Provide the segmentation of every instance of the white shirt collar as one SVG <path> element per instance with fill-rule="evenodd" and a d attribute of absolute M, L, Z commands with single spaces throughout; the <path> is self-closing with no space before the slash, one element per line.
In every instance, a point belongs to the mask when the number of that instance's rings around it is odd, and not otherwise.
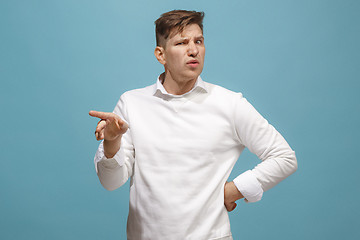
<path fill-rule="evenodd" d="M 187 95 L 194 91 L 194 90 L 199 88 L 200 89 L 205 90 L 203 91 L 208 92 L 207 86 L 206 86 L 204 81 L 202 80 L 200 76 L 198 76 L 197 80 L 195 83 L 193 88 L 189 91 L 181 95 L 176 95 L 168 93 L 164 87 L 162 83 L 162 80 L 160 80 L 161 77 L 164 73 L 158 77 L 156 84 L 156 87 L 154 93 L 155 96 L 157 93 L 161 93 L 161 94 L 173 97 L 182 97 L 185 95 Z"/>

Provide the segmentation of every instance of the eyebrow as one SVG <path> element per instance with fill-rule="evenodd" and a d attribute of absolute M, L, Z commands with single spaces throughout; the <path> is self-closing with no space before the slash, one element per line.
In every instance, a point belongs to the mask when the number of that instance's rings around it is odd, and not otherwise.
<path fill-rule="evenodd" d="M 196 36 L 195 39 L 204 39 L 204 36 L 202 35 L 198 35 L 200 36 Z M 182 37 L 177 40 L 179 41 L 190 39 L 187 37 Z"/>

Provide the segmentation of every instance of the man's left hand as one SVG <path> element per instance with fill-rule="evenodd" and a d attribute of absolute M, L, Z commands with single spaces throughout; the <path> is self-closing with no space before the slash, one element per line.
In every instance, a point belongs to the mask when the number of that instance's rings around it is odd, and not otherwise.
<path fill-rule="evenodd" d="M 239 190 L 237 188 L 233 182 L 227 182 L 225 183 L 224 192 L 224 204 L 228 212 L 229 212 L 233 211 L 236 207 L 238 205 L 234 202 L 237 201 L 239 199 L 243 198 L 243 196 Z"/>

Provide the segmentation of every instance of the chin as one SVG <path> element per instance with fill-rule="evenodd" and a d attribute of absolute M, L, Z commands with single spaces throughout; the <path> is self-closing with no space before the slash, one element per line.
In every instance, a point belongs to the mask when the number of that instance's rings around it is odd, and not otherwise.
<path fill-rule="evenodd" d="M 199 75 L 200 75 L 202 71 L 196 70 L 198 71 L 190 71 L 187 75 L 186 73 L 187 78 L 193 79 L 196 78 L 197 79 Z"/>
<path fill-rule="evenodd" d="M 200 74 L 186 74 L 188 75 L 184 75 L 185 82 L 186 81 L 192 81 L 193 79 L 197 79 Z"/>

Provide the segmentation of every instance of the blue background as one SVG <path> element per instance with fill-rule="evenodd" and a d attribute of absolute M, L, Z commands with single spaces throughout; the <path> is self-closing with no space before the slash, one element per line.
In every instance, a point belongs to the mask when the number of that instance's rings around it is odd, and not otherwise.
<path fill-rule="evenodd" d="M 111 193 L 102 188 L 94 170 L 93 157 L 98 145 L 93 135 L 97 120 L 88 116 L 89 109 L 112 111 L 119 97 L 124 91 L 153 84 L 163 69 L 153 55 L 155 42 L 153 22 L 164 12 L 175 9 L 183 9 L 205 11 L 204 31 L 207 49 L 203 79 L 243 94 L 284 136 L 297 154 L 299 165 L 298 171 L 276 187 L 265 193 L 262 202 L 247 204 L 242 201 L 230 215 L 234 239 L 360 239 L 359 205 L 360 195 L 358 140 L 360 116 L 359 80 L 360 2 L 353 0 L 335 1 L 315 0 L 293 1 L 288 0 L 206 1 L 133 1 L 55 0 L 9 1 L 1 0 L 0 5 L 0 89 L 1 119 L 0 232 L 3 239 L 125 239 L 128 207 L 128 184 Z M 260 161 L 246 150 L 236 165 L 230 179 L 255 166 Z"/>

